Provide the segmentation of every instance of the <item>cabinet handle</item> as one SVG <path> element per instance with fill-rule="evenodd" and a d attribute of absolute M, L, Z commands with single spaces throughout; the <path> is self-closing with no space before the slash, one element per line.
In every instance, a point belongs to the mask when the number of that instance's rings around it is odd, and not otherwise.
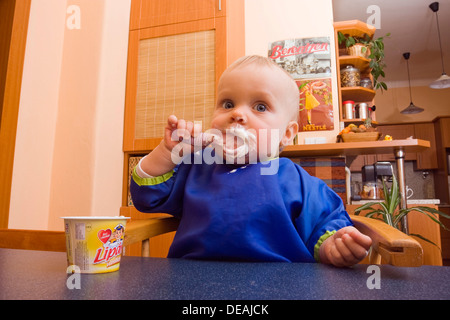
<path fill-rule="evenodd" d="M 219 5 L 218 10 L 221 11 L 222 10 L 221 5 L 221 0 L 219 0 Z"/>

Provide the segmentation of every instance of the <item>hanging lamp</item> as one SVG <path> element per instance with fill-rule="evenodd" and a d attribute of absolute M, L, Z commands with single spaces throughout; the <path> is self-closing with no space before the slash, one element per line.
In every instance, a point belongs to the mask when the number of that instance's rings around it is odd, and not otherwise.
<path fill-rule="evenodd" d="M 442 48 L 441 42 L 439 25 L 437 12 L 439 9 L 439 2 L 434 2 L 429 5 L 429 8 L 436 14 L 436 18 L 438 34 L 441 58 L 442 70 L 442 75 L 436 80 L 432 82 L 429 86 L 434 89 L 440 89 L 449 88 L 450 86 L 450 77 L 445 73 L 444 66 L 444 62 Z"/>
<path fill-rule="evenodd" d="M 410 105 L 399 113 L 406 114 L 414 114 L 419 113 L 424 111 L 424 109 L 414 105 L 412 101 L 411 86 L 410 79 L 409 66 L 408 61 L 410 57 L 410 53 L 409 52 L 403 53 L 403 56 L 406 61 L 407 65 L 408 77 L 409 84 L 410 100 Z"/>

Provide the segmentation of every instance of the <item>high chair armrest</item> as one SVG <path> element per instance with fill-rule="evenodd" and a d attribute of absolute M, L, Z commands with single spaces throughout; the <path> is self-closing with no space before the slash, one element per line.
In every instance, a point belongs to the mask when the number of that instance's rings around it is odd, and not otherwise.
<path fill-rule="evenodd" d="M 154 218 L 139 220 L 133 220 L 127 223 L 126 228 L 124 239 L 124 246 L 143 241 L 147 240 L 155 236 L 174 231 L 176 231 L 179 224 L 179 219 L 172 217 L 157 217 L 159 218 Z"/>
<path fill-rule="evenodd" d="M 386 263 L 396 266 L 415 267 L 421 266 L 423 262 L 423 251 L 421 246 L 416 240 L 402 232 L 392 227 L 380 220 L 363 217 L 362 216 L 350 215 L 351 219 L 355 226 L 358 230 L 372 239 L 372 250 L 379 254 Z M 372 258 L 370 263 L 375 263 Z"/>

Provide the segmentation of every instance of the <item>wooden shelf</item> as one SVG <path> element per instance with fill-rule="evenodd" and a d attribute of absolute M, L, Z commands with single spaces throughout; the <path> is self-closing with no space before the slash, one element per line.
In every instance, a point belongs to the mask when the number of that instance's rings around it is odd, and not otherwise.
<path fill-rule="evenodd" d="M 371 72 L 370 71 L 369 65 L 370 63 L 370 59 L 364 58 L 359 56 L 354 56 L 346 55 L 338 57 L 339 63 L 341 67 L 345 65 L 352 65 L 357 68 L 359 69 L 362 74 Z"/>
<path fill-rule="evenodd" d="M 425 140 L 417 139 L 406 139 L 402 140 L 382 141 L 353 142 L 320 144 L 299 145 L 287 146 L 280 155 L 283 157 L 302 157 L 325 156 L 344 156 L 370 154 L 381 154 L 394 153 L 397 149 L 402 149 L 406 152 L 421 152 L 430 147 L 430 142 Z"/>
<path fill-rule="evenodd" d="M 341 87 L 342 101 L 351 100 L 357 102 L 355 103 L 362 102 L 366 102 L 374 100 L 375 92 L 374 90 L 363 87 Z"/>
<path fill-rule="evenodd" d="M 366 119 L 356 118 L 354 119 L 343 119 L 342 121 L 346 124 L 354 123 L 355 124 L 360 124 L 364 123 Z M 379 125 L 377 121 L 373 121 L 371 122 L 373 126 Z"/>
<path fill-rule="evenodd" d="M 333 25 L 335 30 L 337 30 L 341 32 L 345 35 L 345 34 L 349 34 L 353 36 L 361 37 L 365 34 L 367 34 L 371 37 L 373 36 L 376 30 L 376 28 L 372 26 L 362 22 L 358 20 L 351 20 L 347 21 L 335 22 Z"/>

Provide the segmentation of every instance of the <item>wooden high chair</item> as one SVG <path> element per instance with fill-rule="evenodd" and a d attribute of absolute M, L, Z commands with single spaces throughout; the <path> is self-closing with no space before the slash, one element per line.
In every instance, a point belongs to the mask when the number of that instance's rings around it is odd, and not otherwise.
<path fill-rule="evenodd" d="M 415 240 L 402 232 L 392 227 L 381 221 L 359 216 L 351 216 L 352 221 L 357 229 L 371 238 L 373 242 L 368 264 L 380 264 L 381 262 L 395 266 L 410 267 L 417 267 L 422 265 L 422 259 L 423 253 L 421 245 Z M 124 241 L 125 246 L 142 241 L 142 257 L 149 257 L 149 239 L 158 235 L 174 231 L 176 231 L 179 223 L 178 219 L 171 217 L 161 217 L 131 221 L 127 224 Z"/>

